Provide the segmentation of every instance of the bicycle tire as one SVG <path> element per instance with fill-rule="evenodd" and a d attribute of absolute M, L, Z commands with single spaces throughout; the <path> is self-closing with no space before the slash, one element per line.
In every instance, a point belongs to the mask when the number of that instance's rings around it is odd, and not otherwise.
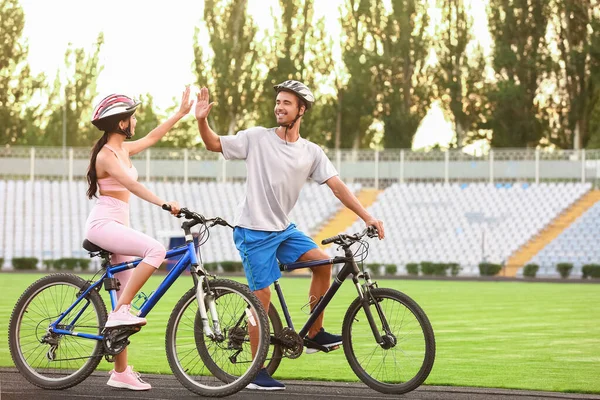
<path fill-rule="evenodd" d="M 369 306 L 377 327 L 382 332 L 382 322 L 374 305 L 376 300 L 381 307 L 395 339 L 395 345 L 386 350 L 374 340 L 373 334 L 363 310 L 360 298 L 356 298 L 349 307 L 343 321 L 342 332 L 344 352 L 353 371 L 363 382 L 376 391 L 387 394 L 400 394 L 409 392 L 415 389 L 425 381 L 432 369 L 435 358 L 435 339 L 432 327 L 425 313 L 417 303 L 406 295 L 393 289 L 375 288 L 364 294 L 372 299 Z M 409 330 L 415 321 L 418 325 L 414 333 Z M 386 365 L 390 365 L 390 371 L 382 372 Z M 383 366 L 374 365 L 379 358 Z"/>
<path fill-rule="evenodd" d="M 224 279 L 210 280 L 210 288 L 215 294 L 215 302 L 219 315 L 219 320 L 225 339 L 221 342 L 210 339 L 208 344 L 200 321 L 195 287 L 185 293 L 174 308 L 167 324 L 166 343 L 167 358 L 171 369 L 181 384 L 194 393 L 209 397 L 218 397 L 227 396 L 242 390 L 253 380 L 265 361 L 269 343 L 269 336 L 267 315 L 259 300 L 248 287 L 237 282 Z M 249 304 L 252 315 L 258 320 L 259 332 L 259 341 L 256 357 L 252 358 L 246 329 L 239 327 L 239 323 L 243 318 Z M 244 333 L 244 338 L 236 344 L 242 349 L 231 348 L 233 328 L 239 334 Z M 227 316 L 224 308 L 231 304 L 235 309 Z M 236 355 L 241 355 L 242 361 L 238 360 Z M 248 367 L 243 370 L 237 364 Z M 234 354 L 236 359 L 232 361 Z"/>
<path fill-rule="evenodd" d="M 60 273 L 46 276 L 35 282 L 26 289 L 17 302 L 12 313 L 9 326 L 9 346 L 12 359 L 19 372 L 32 384 L 45 389 L 65 389 L 76 385 L 84 380 L 95 370 L 103 355 L 103 346 L 101 341 L 68 335 L 56 335 L 58 346 L 55 352 L 55 361 L 48 358 L 49 344 L 40 342 L 40 338 L 46 333 L 46 328 L 78 298 L 77 294 L 89 284 L 77 275 Z M 97 292 L 93 290 L 87 295 L 88 305 L 79 320 L 79 324 L 72 327 L 74 331 L 100 335 L 107 318 L 105 303 Z M 75 363 L 63 362 L 63 358 L 75 355 L 84 356 L 89 352 L 91 353 L 80 367 L 68 368 Z M 68 315 L 76 315 L 83 301 Z M 48 299 L 52 300 L 42 307 L 38 303 Z M 78 344 L 76 348 L 67 348 L 68 343 Z M 34 332 L 22 336 L 23 332 L 27 333 L 28 328 Z M 68 316 L 62 321 L 68 321 Z M 54 362 L 60 363 L 57 367 Z"/>
<path fill-rule="evenodd" d="M 280 317 L 276 309 L 271 302 L 269 306 L 268 316 L 270 328 L 270 334 L 271 338 L 267 354 L 267 359 L 268 363 L 264 366 L 271 377 L 278 368 L 282 360 L 282 350 L 281 345 L 273 343 L 273 337 L 283 330 L 283 325 Z"/>

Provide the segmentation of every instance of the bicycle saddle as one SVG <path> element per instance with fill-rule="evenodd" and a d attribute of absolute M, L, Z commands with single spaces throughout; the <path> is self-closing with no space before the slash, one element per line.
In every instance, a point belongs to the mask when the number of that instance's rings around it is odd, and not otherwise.
<path fill-rule="evenodd" d="M 86 239 L 85 239 L 82 244 L 83 248 L 89 252 L 93 253 L 102 252 L 110 253 L 109 251 L 105 250 Z"/>

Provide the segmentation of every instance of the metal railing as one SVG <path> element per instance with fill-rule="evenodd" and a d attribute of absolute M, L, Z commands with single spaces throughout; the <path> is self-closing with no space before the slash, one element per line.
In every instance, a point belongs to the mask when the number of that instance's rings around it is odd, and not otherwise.
<path fill-rule="evenodd" d="M 507 149 L 491 150 L 485 154 L 476 156 L 457 150 L 420 152 L 403 149 L 369 150 L 326 149 L 326 153 L 345 182 L 360 182 L 365 186 L 383 188 L 393 183 L 426 182 L 518 182 L 563 181 L 596 183 L 600 174 L 600 150 L 569 150 Z M 221 154 L 201 149 L 175 149 L 153 148 L 131 157 L 143 180 L 173 180 L 186 182 L 190 180 L 212 180 L 225 181 L 245 179 L 246 171 L 244 161 L 226 161 Z M 6 147 L 0 149 L 0 177 L 7 179 L 31 179 L 72 180 L 85 178 L 89 163 L 89 148 L 42 147 Z"/>

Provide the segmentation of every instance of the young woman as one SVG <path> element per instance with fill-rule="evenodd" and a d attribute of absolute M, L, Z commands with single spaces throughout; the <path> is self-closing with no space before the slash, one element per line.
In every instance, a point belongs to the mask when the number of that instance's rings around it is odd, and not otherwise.
<path fill-rule="evenodd" d="M 131 156 L 142 151 L 158 142 L 174 125 L 190 111 L 192 104 L 189 86 L 183 93 L 180 107 L 177 113 L 139 140 L 125 142 L 134 136 L 136 124 L 135 112 L 140 103 L 124 95 L 116 94 L 104 98 L 94 109 L 91 122 L 104 133 L 93 147 L 87 177 L 89 185 L 87 195 L 90 199 L 99 197 L 86 222 L 86 238 L 96 245 L 113 253 L 111 260 L 113 264 L 123 262 L 135 257 L 143 257 L 142 262 L 133 270 L 127 270 L 116 275 L 122 286 L 117 293 L 118 301 L 114 311 L 109 314 L 106 327 L 145 325 L 147 320 L 130 314 L 131 302 L 139 290 L 164 260 L 166 251 L 163 245 L 156 240 L 129 227 L 129 200 L 131 193 L 147 201 L 160 207 L 164 204 L 170 205 L 172 214 L 177 214 L 180 207 L 176 201 L 168 202 L 153 193 L 137 181 L 138 174 L 130 159 Z M 115 357 L 115 369 L 110 373 L 109 386 L 134 390 L 148 390 L 152 387 L 142 379 L 127 363 L 127 349 Z"/>

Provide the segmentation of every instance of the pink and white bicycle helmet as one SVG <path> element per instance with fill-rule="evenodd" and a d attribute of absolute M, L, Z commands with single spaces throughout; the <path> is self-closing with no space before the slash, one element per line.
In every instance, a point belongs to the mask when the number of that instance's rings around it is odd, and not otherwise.
<path fill-rule="evenodd" d="M 119 94 L 111 94 L 100 101 L 93 111 L 91 123 L 100 129 L 101 122 L 106 118 L 118 115 L 122 115 L 124 118 L 128 115 L 132 115 L 141 103 L 125 95 Z"/>

